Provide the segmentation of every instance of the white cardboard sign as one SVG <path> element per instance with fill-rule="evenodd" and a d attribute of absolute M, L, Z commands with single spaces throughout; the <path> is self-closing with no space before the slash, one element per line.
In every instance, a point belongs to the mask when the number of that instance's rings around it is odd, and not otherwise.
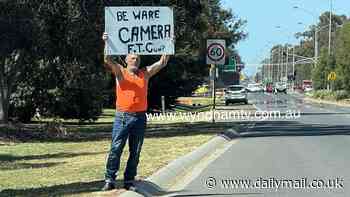
<path fill-rule="evenodd" d="M 168 7 L 105 7 L 105 32 L 108 33 L 108 40 L 106 48 L 107 55 L 125 55 L 131 53 L 145 55 L 174 54 L 174 32 L 173 13 L 173 9 Z"/>

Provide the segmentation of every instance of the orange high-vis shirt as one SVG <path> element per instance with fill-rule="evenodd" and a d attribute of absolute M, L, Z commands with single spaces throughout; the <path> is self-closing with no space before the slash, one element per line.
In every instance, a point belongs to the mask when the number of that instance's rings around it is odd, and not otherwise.
<path fill-rule="evenodd" d="M 117 111 L 128 112 L 142 112 L 147 110 L 147 102 L 148 84 L 148 80 L 145 75 L 147 74 L 145 69 L 140 70 L 137 75 L 133 75 L 129 73 L 126 69 L 122 69 L 123 80 L 119 81 L 116 78 L 116 107 Z"/>

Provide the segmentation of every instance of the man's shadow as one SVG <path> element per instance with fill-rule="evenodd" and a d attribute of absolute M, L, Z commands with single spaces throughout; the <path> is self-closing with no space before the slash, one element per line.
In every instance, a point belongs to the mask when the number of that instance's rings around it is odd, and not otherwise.
<path fill-rule="evenodd" d="M 183 190 L 179 191 L 167 191 L 155 184 L 149 181 L 145 180 L 139 180 L 133 182 L 135 186 L 136 187 L 129 189 L 140 194 L 146 197 L 159 196 L 163 196 L 167 195 L 172 196 L 171 194 L 175 194 L 181 192 L 183 192 Z"/>
<path fill-rule="evenodd" d="M 95 180 L 97 181 L 87 182 L 78 182 L 66 184 L 43 187 L 23 189 L 5 189 L 1 191 L 0 192 L 0 197 L 4 196 L 29 197 L 54 196 L 60 196 L 78 194 L 97 192 L 100 192 L 104 184 L 104 180 Z M 122 189 L 123 185 L 123 180 L 117 180 L 116 185 L 116 186 L 118 190 Z M 117 193 L 117 189 L 116 191 L 111 191 L 111 193 Z"/>

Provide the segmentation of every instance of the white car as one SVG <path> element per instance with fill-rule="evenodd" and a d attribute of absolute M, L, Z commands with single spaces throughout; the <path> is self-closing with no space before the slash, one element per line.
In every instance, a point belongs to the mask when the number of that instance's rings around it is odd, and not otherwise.
<path fill-rule="evenodd" d="M 286 95 L 287 91 L 287 84 L 284 82 L 277 82 L 274 87 L 274 91 L 275 93 L 280 92 L 284 92 Z"/>
<path fill-rule="evenodd" d="M 249 92 L 262 92 L 265 90 L 263 89 L 261 84 L 255 83 L 257 84 L 248 84 L 247 89 Z"/>
<path fill-rule="evenodd" d="M 311 86 L 305 86 L 304 88 L 304 92 L 308 92 L 313 91 L 313 87 Z"/>
<path fill-rule="evenodd" d="M 226 106 L 230 104 L 231 103 L 237 103 L 242 102 L 246 104 L 248 104 L 247 91 L 245 87 L 241 85 L 234 85 L 227 87 L 227 89 L 225 91 L 225 104 Z"/>

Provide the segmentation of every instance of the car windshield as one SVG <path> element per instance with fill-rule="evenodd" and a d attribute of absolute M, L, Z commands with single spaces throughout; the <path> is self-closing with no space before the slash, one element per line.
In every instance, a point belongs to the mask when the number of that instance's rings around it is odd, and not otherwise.
<path fill-rule="evenodd" d="M 260 85 L 258 84 L 249 84 L 248 86 L 249 88 L 260 87 Z"/>
<path fill-rule="evenodd" d="M 235 87 L 229 87 L 228 90 L 231 91 L 240 91 L 244 89 L 243 87 L 237 87 L 239 86 Z"/>

